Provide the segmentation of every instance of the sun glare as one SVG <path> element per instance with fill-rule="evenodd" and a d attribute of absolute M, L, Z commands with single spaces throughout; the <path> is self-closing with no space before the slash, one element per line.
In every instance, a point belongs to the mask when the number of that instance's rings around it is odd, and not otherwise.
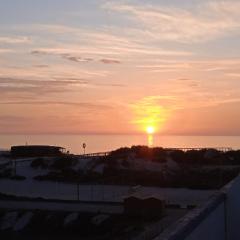
<path fill-rule="evenodd" d="M 147 126 L 146 131 L 148 134 L 153 134 L 155 132 L 155 128 L 152 126 Z"/>
<path fill-rule="evenodd" d="M 133 121 L 131 122 L 137 125 L 135 129 L 139 132 L 143 133 L 144 132 L 148 134 L 149 135 L 151 135 L 157 132 L 162 132 L 166 121 L 167 121 L 169 113 L 169 110 L 162 106 L 160 102 L 161 99 L 155 96 L 149 96 L 140 100 L 134 104 L 132 105 L 134 116 L 135 114 Z"/>

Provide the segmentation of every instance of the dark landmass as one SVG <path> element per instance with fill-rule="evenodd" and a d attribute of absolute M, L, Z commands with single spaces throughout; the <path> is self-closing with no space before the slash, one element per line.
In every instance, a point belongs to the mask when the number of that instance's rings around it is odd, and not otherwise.
<path fill-rule="evenodd" d="M 74 168 L 79 160 L 75 155 L 66 155 L 58 158 L 49 165 L 49 162 L 41 158 L 34 160 L 31 165 L 34 168 L 50 169 L 48 174 L 34 177 L 37 180 L 46 180 L 81 183 L 83 184 L 92 183 L 102 184 L 131 185 L 153 186 L 160 187 L 183 187 L 197 189 L 215 189 L 221 187 L 239 174 L 240 166 L 240 151 L 233 151 L 223 152 L 213 149 L 184 151 L 178 150 L 169 151 L 168 149 L 160 148 L 149 148 L 145 146 L 134 146 L 130 148 L 121 148 L 111 152 L 108 156 L 96 158 L 91 162 L 92 166 L 86 170 L 78 169 Z M 141 161 L 143 165 L 153 163 L 159 164 L 159 169 L 149 169 L 144 167 L 136 169 L 134 165 L 137 161 Z M 96 166 L 103 166 L 102 172 L 93 171 Z M 169 160 L 174 164 L 174 166 L 168 165 Z"/>

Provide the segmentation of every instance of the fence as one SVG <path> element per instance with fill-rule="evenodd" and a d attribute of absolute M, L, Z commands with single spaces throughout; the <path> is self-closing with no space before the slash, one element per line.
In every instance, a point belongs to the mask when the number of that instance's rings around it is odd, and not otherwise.
<path fill-rule="evenodd" d="M 202 147 L 186 148 L 176 148 L 172 147 L 174 148 L 164 148 L 165 150 L 172 151 L 178 150 L 186 152 L 186 151 L 190 151 L 195 150 L 195 151 L 206 150 L 214 149 L 218 151 L 223 152 L 231 151 L 233 149 L 229 147 L 210 147 L 212 148 L 206 147 Z M 102 152 L 92 153 L 77 155 L 78 157 L 83 158 L 90 158 L 101 157 L 105 157 L 107 156 L 112 152 L 110 151 L 106 152 Z"/>

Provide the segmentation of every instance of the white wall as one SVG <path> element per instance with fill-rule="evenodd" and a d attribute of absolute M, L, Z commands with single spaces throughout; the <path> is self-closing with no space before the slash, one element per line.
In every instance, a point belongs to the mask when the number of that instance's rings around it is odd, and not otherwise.
<path fill-rule="evenodd" d="M 221 203 L 214 211 L 210 213 L 210 215 L 196 227 L 191 234 L 189 234 L 185 240 L 225 240 L 225 230 L 224 211 L 224 203 Z"/>
<path fill-rule="evenodd" d="M 157 240 L 163 239 L 166 240 L 170 239 L 173 240 L 240 240 L 240 175 L 233 180 L 233 181 L 228 184 L 217 193 L 215 197 L 211 199 L 203 205 L 201 209 L 196 209 L 191 212 L 182 218 L 177 224 L 173 226 L 164 233 L 155 238 Z"/>
<path fill-rule="evenodd" d="M 196 240 L 200 239 L 209 240 L 240 240 L 240 175 L 230 183 L 221 190 L 225 195 L 225 200 L 200 223 L 186 239 L 187 240 Z"/>
<path fill-rule="evenodd" d="M 227 236 L 227 240 L 239 240 L 240 238 L 240 176 L 238 176 L 226 189 L 226 210 Z"/>

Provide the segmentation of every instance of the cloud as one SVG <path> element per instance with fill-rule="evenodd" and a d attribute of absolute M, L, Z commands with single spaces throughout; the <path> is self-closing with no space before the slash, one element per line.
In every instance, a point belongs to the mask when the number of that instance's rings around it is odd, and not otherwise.
<path fill-rule="evenodd" d="M 62 54 L 61 56 L 66 59 L 70 61 L 77 62 L 81 62 L 81 63 L 94 61 L 94 59 L 90 58 L 85 58 L 69 55 L 71 54 Z"/>
<path fill-rule="evenodd" d="M 95 86 L 99 86 L 114 87 L 124 87 L 128 86 L 124 84 L 119 84 L 121 83 L 117 84 L 111 83 L 113 84 L 109 83 L 91 83 Z"/>
<path fill-rule="evenodd" d="M 96 87 L 99 88 L 111 87 L 112 88 L 125 87 L 125 84 L 116 84 L 112 83 L 100 82 L 93 80 L 87 80 L 82 78 L 70 77 L 53 77 L 49 80 L 45 79 L 27 79 L 15 77 L 0 77 L 0 92 L 2 95 L 2 99 L 12 99 L 16 97 L 16 95 L 22 94 L 22 96 L 29 97 L 43 96 L 56 93 L 75 92 L 87 87 L 90 88 Z M 8 95 L 13 93 L 13 96 Z"/>
<path fill-rule="evenodd" d="M 47 52 L 40 50 L 35 50 L 31 51 L 31 54 L 41 54 L 39 55 L 49 54 Z"/>
<path fill-rule="evenodd" d="M 147 64 L 143 65 L 137 65 L 137 68 L 144 69 L 148 71 L 153 73 L 164 72 L 170 72 L 177 71 L 181 70 L 181 72 L 183 71 L 187 71 L 191 69 L 192 69 L 192 67 L 190 63 L 190 60 L 189 62 L 187 61 L 181 62 L 183 61 L 174 61 L 170 62 L 166 61 L 165 63 L 164 61 L 156 64 L 152 64 L 148 65 Z"/>
<path fill-rule="evenodd" d="M 119 60 L 109 59 L 100 59 L 99 61 L 105 64 L 120 64 L 121 62 Z"/>
<path fill-rule="evenodd" d="M 139 4 L 130 4 L 118 2 L 109 2 L 104 5 L 104 8 L 125 14 L 124 16 L 142 28 L 149 37 L 156 40 L 162 40 L 184 42 L 201 42 L 215 39 L 219 37 L 228 35 L 233 33 L 238 34 L 240 26 L 240 17 L 237 9 L 240 9 L 240 3 L 236 1 L 214 1 L 210 2 L 197 4 L 193 9 L 189 10 L 183 8 L 169 7 L 159 5 Z"/>
<path fill-rule="evenodd" d="M 200 86 L 200 81 L 192 79 L 186 78 L 178 78 L 180 79 L 176 79 L 176 85 L 180 84 L 191 88 L 194 89 L 192 88 L 196 88 Z"/>
<path fill-rule="evenodd" d="M 32 43 L 32 42 L 31 38 L 24 36 L 12 36 L 10 37 L 0 37 L 0 43 L 11 44 L 21 44 Z"/>
<path fill-rule="evenodd" d="M 28 121 L 28 118 L 23 116 L 6 115 L 2 115 L 4 116 L 0 116 L 0 125 L 1 123 L 0 131 L 2 134 L 5 130 L 7 132 L 11 132 L 11 129 L 15 128 L 20 125 L 21 125 L 21 123 Z"/>
<path fill-rule="evenodd" d="M 63 101 L 8 101 L 4 102 L 0 102 L 0 105 L 64 105 L 76 107 L 76 106 L 78 107 L 90 109 L 108 109 L 112 109 L 112 106 L 106 104 L 102 104 L 85 102 L 81 102 Z"/>
<path fill-rule="evenodd" d="M 46 64 L 39 64 L 37 65 L 33 65 L 33 67 L 40 68 L 48 68 L 50 66 Z"/>
<path fill-rule="evenodd" d="M 160 60 L 154 61 L 154 63 L 149 64 L 137 65 L 136 67 L 140 69 L 146 70 L 149 72 L 157 73 L 158 72 L 178 72 L 182 73 L 182 72 L 198 71 L 213 72 L 217 73 L 218 72 L 222 74 L 224 72 L 233 71 L 239 69 L 240 59 L 238 58 L 222 58 L 222 59 L 200 60 L 170 60 L 168 59 L 164 60 Z"/>
<path fill-rule="evenodd" d="M 57 49 L 49 49 L 47 50 L 35 50 L 31 51 L 31 54 L 36 55 L 54 55 L 59 56 L 70 61 L 79 63 L 96 62 L 100 62 L 106 64 L 117 64 L 122 63 L 118 60 L 114 59 L 106 59 L 108 58 L 100 59 L 96 59 L 89 57 L 83 57 L 74 55 L 70 53 L 67 53 L 64 49 L 61 53 L 61 50 Z"/>
<path fill-rule="evenodd" d="M 22 121 L 26 120 L 26 118 L 21 116 L 7 115 L 2 115 L 4 116 L 0 116 L 0 120 L 1 124 L 5 123 L 14 122 Z"/>
<path fill-rule="evenodd" d="M 148 36 L 148 32 L 128 27 L 124 31 L 117 26 L 102 26 L 98 29 L 84 28 L 74 28 L 70 26 L 60 25 L 33 25 L 32 28 L 39 31 L 44 31 L 51 34 L 56 31 L 56 34 L 70 34 L 71 32 L 72 39 L 72 43 L 60 43 L 56 40 L 56 44 L 51 47 L 41 48 L 33 50 L 31 54 L 57 54 L 55 55 L 68 54 L 74 57 L 78 57 L 78 59 L 72 59 L 76 61 L 80 60 L 79 57 L 85 57 L 97 59 L 106 59 L 102 56 L 109 56 L 106 58 L 122 61 L 121 57 L 126 59 L 126 55 L 129 59 L 136 58 L 136 55 L 163 56 L 191 56 L 193 52 L 182 50 L 178 50 L 163 48 L 159 46 L 154 46 L 151 42 L 153 37 Z M 74 40 L 81 38 L 81 46 Z M 27 29 L 31 28 L 29 25 Z M 54 35 L 53 39 L 57 36 Z M 59 33 L 59 29 L 61 29 L 60 33 Z"/>
<path fill-rule="evenodd" d="M 0 131 L 2 134 L 5 133 L 14 133 L 13 127 L 15 129 L 17 128 L 15 127 L 20 127 L 20 128 L 27 123 L 31 125 L 29 122 L 30 119 L 28 117 L 22 116 L 9 115 L 3 114 L 4 115 L 0 115 Z"/>
<path fill-rule="evenodd" d="M 2 95 L 2 97 L 7 94 L 14 93 L 20 93 L 24 94 L 28 96 L 44 95 L 48 94 L 64 92 L 69 91 L 74 91 L 73 85 L 74 86 L 83 86 L 88 84 L 88 81 L 83 79 L 73 80 L 74 79 L 56 80 L 52 79 L 52 80 L 30 79 L 25 79 L 13 77 L 0 77 L 0 92 Z"/>
<path fill-rule="evenodd" d="M 8 49 L 4 48 L 5 49 L 0 48 L 0 54 L 3 53 L 9 53 L 14 51 L 12 49 Z"/>
<path fill-rule="evenodd" d="M 235 78 L 240 79 L 240 72 L 234 72 L 236 73 L 231 72 L 233 73 L 228 73 L 226 74 L 227 76 Z"/>
<path fill-rule="evenodd" d="M 48 80 L 30 79 L 13 78 L 9 77 L 0 77 L 0 86 L 20 86 L 18 87 L 25 86 L 41 86 L 41 87 L 45 85 L 52 86 L 58 86 L 75 85 L 87 84 L 90 83 L 86 80 L 82 79 L 74 79 L 56 80 Z"/>
<path fill-rule="evenodd" d="M 75 56 L 70 53 L 67 52 L 67 50 L 61 49 L 56 49 L 52 48 L 54 49 L 37 50 L 35 50 L 31 51 L 31 54 L 36 55 L 54 55 L 59 56 L 70 61 L 77 62 L 89 62 L 95 60 L 91 58 L 84 58 L 79 56 Z"/>

